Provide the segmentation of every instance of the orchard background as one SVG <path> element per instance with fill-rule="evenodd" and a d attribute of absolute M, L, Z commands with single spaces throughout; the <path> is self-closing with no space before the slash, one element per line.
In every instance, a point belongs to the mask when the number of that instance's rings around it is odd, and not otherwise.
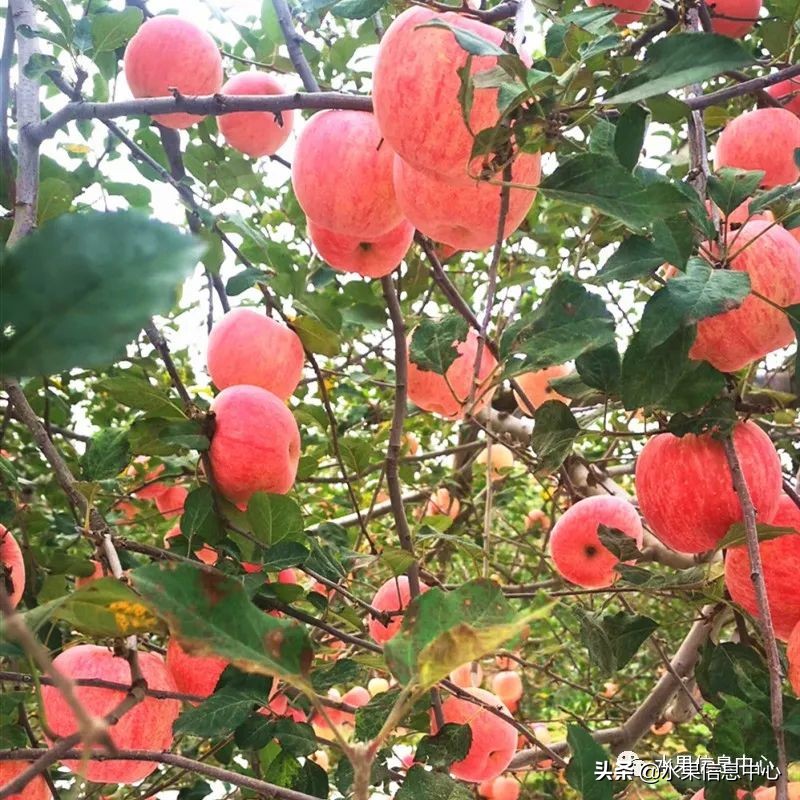
<path fill-rule="evenodd" d="M 191 2 L 12 0 L 5 10 L 0 83 L 1 312 L 0 367 L 0 610 L 0 797 L 67 798 L 417 798 L 798 798 L 800 750 L 800 519 L 795 333 L 800 325 L 800 92 L 800 7 L 796 0 L 621 2 L 613 9 L 573 2 L 518 0 L 460 7 L 361 0 Z M 740 774 L 737 780 L 598 781 L 595 767 L 630 749 L 646 760 L 684 755 L 771 760 L 782 777 Z M 223 85 L 223 73 L 272 75 L 273 87 Z M 236 135 L 237 118 L 253 134 L 257 156 Z M 387 43 L 409 18 L 395 51 Z"/>

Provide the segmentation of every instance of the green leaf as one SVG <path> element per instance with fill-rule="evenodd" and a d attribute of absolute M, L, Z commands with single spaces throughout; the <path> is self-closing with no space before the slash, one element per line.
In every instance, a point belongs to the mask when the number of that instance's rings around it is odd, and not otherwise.
<path fill-rule="evenodd" d="M 365 19 L 379 12 L 386 4 L 389 0 L 339 0 L 341 1 L 332 6 L 330 10 L 333 15 L 347 19 Z"/>
<path fill-rule="evenodd" d="M 306 630 L 297 623 L 267 615 L 249 600 L 242 585 L 235 579 L 183 563 L 178 565 L 151 565 L 135 569 L 130 576 L 134 588 L 154 607 L 169 626 L 171 635 L 178 637 L 184 650 L 196 655 L 216 655 L 225 658 L 244 671 L 279 677 L 290 684 L 302 689 L 306 688 L 305 677 L 313 657 L 313 652 Z"/>
<path fill-rule="evenodd" d="M 458 356 L 457 344 L 466 340 L 468 332 L 468 324 L 462 316 L 453 314 L 438 320 L 425 319 L 414 329 L 411 339 L 409 349 L 410 361 L 422 370 L 444 375 Z"/>
<path fill-rule="evenodd" d="M 298 317 L 292 322 L 292 326 L 306 349 L 313 353 L 333 358 L 339 354 L 340 346 L 340 338 L 337 332 L 313 317 L 304 315 Z"/>
<path fill-rule="evenodd" d="M 355 737 L 361 741 L 368 741 L 374 739 L 380 731 L 387 717 L 401 693 L 399 689 L 393 689 L 387 692 L 380 693 L 373 697 L 367 705 L 357 709 L 355 713 Z"/>
<path fill-rule="evenodd" d="M 143 13 L 140 8 L 130 7 L 118 12 L 111 11 L 94 14 L 91 19 L 91 36 L 95 52 L 112 51 L 124 45 L 137 31 L 143 19 Z"/>
<path fill-rule="evenodd" d="M 178 404 L 173 402 L 165 391 L 151 383 L 147 378 L 123 375 L 115 377 L 106 378 L 98 382 L 97 386 L 98 390 L 106 392 L 116 401 L 131 408 L 143 411 L 155 416 L 167 419 L 186 419 L 185 414 Z"/>
<path fill-rule="evenodd" d="M 763 171 L 748 171 L 726 167 L 709 176 L 707 182 L 708 194 L 718 208 L 727 216 L 756 192 L 765 174 Z"/>
<path fill-rule="evenodd" d="M 555 400 L 548 400 L 535 410 L 534 427 L 531 437 L 531 445 L 538 458 L 540 468 L 550 473 L 559 467 L 567 456 L 571 453 L 573 445 L 580 432 L 580 427 L 572 412 L 563 402 Z"/>
<path fill-rule="evenodd" d="M 81 466 L 85 478 L 90 481 L 112 478 L 121 472 L 130 461 L 130 447 L 127 436 L 127 431 L 119 428 L 107 428 L 97 433 L 88 444 L 87 449 L 81 460 Z"/>
<path fill-rule="evenodd" d="M 606 752 L 592 737 L 590 733 L 580 726 L 572 724 L 567 727 L 567 739 L 572 755 L 565 771 L 567 783 L 579 792 L 583 800 L 612 800 L 615 786 L 611 780 L 600 780 L 595 777 L 597 764 L 608 763 L 610 760 Z"/>
<path fill-rule="evenodd" d="M 650 184 L 646 186 L 612 156 L 599 153 L 584 153 L 567 159 L 550 175 L 540 182 L 540 190 L 547 195 L 580 206 L 590 206 L 621 221 L 633 229 L 644 229 L 657 219 L 664 219 L 674 216 L 689 206 L 690 201 L 676 186 L 664 181 Z"/>
<path fill-rule="evenodd" d="M 523 320 L 509 327 L 502 339 L 502 353 L 507 356 L 512 350 L 524 354 L 524 359 L 511 362 L 506 366 L 507 377 L 563 363 L 588 352 L 610 344 L 614 341 L 614 320 L 601 297 L 588 291 L 578 282 L 571 278 L 564 277 L 557 280 L 539 306 Z"/>
<path fill-rule="evenodd" d="M 624 240 L 599 271 L 592 279 L 592 283 L 603 284 L 613 280 L 623 282 L 641 278 L 649 275 L 664 263 L 663 256 L 654 242 L 646 237 L 635 235 Z"/>
<path fill-rule="evenodd" d="M 408 772 L 402 786 L 395 796 L 395 800 L 454 800 L 473 800 L 473 794 L 465 784 L 456 781 L 448 775 L 440 772 L 431 772 L 419 765 L 414 765 Z"/>
<path fill-rule="evenodd" d="M 704 698 L 720 708 L 724 703 L 723 696 L 736 697 L 746 701 L 769 698 L 769 675 L 763 659 L 755 649 L 739 643 L 723 642 L 718 644 L 708 641 L 702 648 L 695 675 Z"/>
<path fill-rule="evenodd" d="M 472 734 L 469 725 L 448 723 L 440 728 L 437 733 L 426 736 L 421 740 L 415 753 L 415 761 L 424 762 L 434 767 L 449 768 L 451 764 L 463 760 L 468 755 L 472 741 Z"/>
<path fill-rule="evenodd" d="M 632 104 L 621 114 L 616 124 L 614 139 L 614 151 L 621 164 L 631 171 L 636 167 L 645 138 L 650 117 L 649 111 L 641 106 Z"/>
<path fill-rule="evenodd" d="M 261 543 L 268 545 L 273 545 L 286 539 L 298 539 L 303 533 L 304 528 L 302 514 L 300 507 L 292 498 L 286 496 L 269 494 L 264 492 L 257 492 L 249 500 L 247 508 L 247 516 L 254 535 Z"/>
<path fill-rule="evenodd" d="M 363 668 L 352 659 L 344 658 L 333 663 L 315 669 L 311 677 L 311 685 L 316 693 L 323 693 L 334 686 L 339 685 L 353 685 L 361 679 Z"/>
<path fill-rule="evenodd" d="M 58 217 L 8 251 L 0 269 L 4 297 L 3 326 L 12 330 L 0 340 L 0 362 L 5 375 L 26 376 L 57 373 L 76 367 L 105 366 L 124 354 L 124 349 L 153 315 L 168 312 L 174 302 L 177 286 L 189 273 L 203 252 L 196 242 L 172 227 L 129 211 L 116 213 L 89 212 Z"/>
<path fill-rule="evenodd" d="M 710 432 L 714 435 L 721 436 L 731 433 L 735 424 L 738 420 L 734 404 L 730 398 L 724 397 L 710 403 L 699 415 L 689 416 L 684 413 L 676 413 L 669 421 L 667 428 L 669 432 L 679 437 L 692 433 L 697 435 Z"/>
<path fill-rule="evenodd" d="M 290 567 L 297 566 L 303 564 L 308 557 L 310 552 L 307 547 L 295 541 L 288 540 L 284 540 L 270 547 L 264 553 L 262 559 L 262 565 L 265 571 L 278 571 Z"/>
<path fill-rule="evenodd" d="M 180 532 L 191 542 L 196 536 L 203 542 L 214 544 L 222 542 L 226 534 L 224 526 L 215 509 L 213 492 L 209 486 L 205 485 L 192 490 L 186 498 L 183 511 L 180 520 Z"/>
<path fill-rule="evenodd" d="M 619 352 L 615 344 L 610 344 L 601 348 L 591 351 L 580 356 L 575 361 L 576 370 L 582 381 L 588 386 L 609 395 L 618 395 L 620 391 L 621 367 L 621 360 Z"/>
<path fill-rule="evenodd" d="M 742 546 L 746 545 L 747 539 L 745 523 L 738 522 L 731 525 L 727 532 L 717 545 L 718 549 Z M 770 525 L 763 523 L 758 523 L 756 526 L 758 542 L 768 541 L 783 536 L 798 533 L 792 528 Z"/>
<path fill-rule="evenodd" d="M 598 524 L 597 529 L 598 536 L 603 547 L 608 550 L 619 560 L 624 562 L 633 560 L 637 560 L 643 555 L 636 545 L 635 540 L 618 529 L 607 526 L 603 524 Z"/>
<path fill-rule="evenodd" d="M 265 705 L 268 696 L 269 688 L 264 686 L 262 681 L 251 681 L 249 685 L 229 685 L 223 686 L 198 706 L 185 710 L 174 723 L 173 730 L 176 735 L 181 733 L 207 738 L 219 739 L 229 734 L 248 718 L 255 708 Z"/>
<path fill-rule="evenodd" d="M 499 586 L 486 580 L 472 580 L 447 594 L 438 588 L 433 588 L 414 599 L 406 610 L 401 629 L 384 647 L 384 656 L 391 671 L 403 685 L 413 683 L 428 689 L 458 666 L 468 661 L 476 660 L 500 647 L 523 630 L 530 621 L 548 613 L 550 606 L 515 615 Z"/>
<path fill-rule="evenodd" d="M 38 213 L 38 222 L 40 226 L 70 210 L 76 193 L 73 187 L 65 181 L 55 178 L 47 178 L 41 182 L 39 190 Z"/>
<path fill-rule="evenodd" d="M 706 362 L 700 362 L 690 361 L 681 377 L 672 389 L 663 398 L 661 402 L 664 408 L 673 412 L 688 412 L 697 410 L 719 395 L 725 389 L 726 383 L 725 375 L 714 368 Z"/>
<path fill-rule="evenodd" d="M 472 32 L 459 27 L 450 25 L 440 20 L 434 20 L 416 27 L 423 28 L 429 27 L 442 28 L 448 30 L 454 35 L 457 42 L 461 48 L 471 55 L 478 56 L 505 56 L 509 54 L 493 43 L 479 36 Z"/>
<path fill-rule="evenodd" d="M 644 65 L 630 75 L 622 84 L 619 91 L 602 101 L 605 105 L 632 103 L 696 83 L 700 83 L 730 70 L 737 70 L 752 64 L 754 60 L 750 52 L 738 41 L 726 36 L 707 33 L 676 33 L 654 42 L 647 48 Z"/>

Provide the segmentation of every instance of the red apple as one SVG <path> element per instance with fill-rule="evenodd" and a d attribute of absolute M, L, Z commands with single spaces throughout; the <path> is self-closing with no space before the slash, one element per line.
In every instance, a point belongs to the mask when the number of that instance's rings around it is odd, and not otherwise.
<path fill-rule="evenodd" d="M 795 627 L 789 638 L 787 649 L 787 655 L 789 666 L 788 675 L 789 681 L 796 695 L 800 696 L 800 621 Z"/>
<path fill-rule="evenodd" d="M 459 354 L 447 370 L 444 376 L 432 371 L 422 370 L 410 361 L 410 356 L 408 363 L 408 396 L 410 401 L 424 410 L 434 413 L 451 420 L 462 418 L 467 410 L 466 405 L 473 382 L 475 361 L 477 353 L 478 337 L 474 330 L 470 330 L 465 340 L 454 344 Z M 494 387 L 489 386 L 489 380 L 497 365 L 497 361 L 485 345 L 482 351 L 478 380 L 480 384 L 476 389 L 474 406 L 471 410 L 474 415 L 489 404 L 494 393 Z"/>
<path fill-rule="evenodd" d="M 734 487 L 722 444 L 709 434 L 698 435 L 688 434 L 680 438 L 670 433 L 664 433 L 650 438 L 638 457 L 635 476 L 636 489 L 641 513 L 658 538 L 674 550 L 689 553 L 699 553 L 714 548 L 727 532 L 731 525 L 742 520 L 742 511 Z M 737 454 L 760 522 L 772 519 L 777 511 L 782 493 L 782 475 L 780 459 L 768 435 L 752 421 L 736 424 L 733 436 Z"/>
<path fill-rule="evenodd" d="M 794 151 L 800 147 L 800 119 L 785 108 L 762 108 L 741 114 L 726 125 L 717 140 L 715 162 L 716 168 L 731 167 L 747 170 L 763 170 L 765 174 L 761 184 L 766 188 L 795 183 L 800 176 L 800 169 L 794 159 Z"/>
<path fill-rule="evenodd" d="M 624 499 L 609 495 L 595 495 L 581 500 L 567 510 L 554 525 L 550 540 L 550 553 L 556 570 L 567 580 L 585 588 L 602 588 L 612 585 L 618 576 L 615 567 L 620 561 L 603 546 L 598 534 L 598 526 L 602 525 L 619 530 L 633 539 L 639 548 L 643 542 L 643 529 L 639 515 L 631 503 Z"/>
<path fill-rule="evenodd" d="M 368 630 L 371 637 L 377 644 L 384 644 L 394 637 L 402 625 L 403 612 L 411 600 L 411 590 L 407 576 L 403 575 L 388 580 L 377 590 L 370 603 L 376 610 L 389 612 L 392 616 L 387 625 L 385 625 L 370 615 L 368 622 Z M 421 592 L 427 591 L 428 586 L 420 585 Z"/>
<path fill-rule="evenodd" d="M 741 38 L 751 31 L 758 19 L 762 4 L 762 0 L 708 0 L 707 5 L 712 24 L 712 32 L 734 38 Z"/>
<path fill-rule="evenodd" d="M 550 383 L 552 379 L 560 378 L 570 373 L 570 368 L 565 365 L 555 365 L 544 369 L 517 375 L 514 379 L 521 391 L 522 395 L 515 389 L 514 396 L 520 411 L 527 416 L 533 416 L 532 406 L 534 410 L 548 400 L 558 400 L 565 403 L 570 401 L 561 395 L 552 388 Z"/>
<path fill-rule="evenodd" d="M 260 491 L 285 495 L 293 486 L 299 461 L 300 449 L 300 436 L 296 421 L 287 407 L 271 392 L 255 386 L 233 386 L 223 390 L 215 399 L 212 406 L 215 417 L 215 426 L 210 449 L 210 457 L 214 480 L 223 495 L 236 504 L 246 503 L 254 492 Z"/>
<path fill-rule="evenodd" d="M 374 239 L 368 239 L 340 234 L 322 227 L 309 219 L 307 223 L 308 234 L 321 258 L 331 267 L 340 271 L 353 273 L 370 278 L 379 278 L 389 274 L 399 266 L 411 246 L 414 236 L 414 226 L 404 219 L 394 228 Z"/>
<path fill-rule="evenodd" d="M 469 688 L 478 687 L 483 681 L 483 671 L 479 663 L 468 662 L 454 669 L 449 676 L 450 681 L 461 688 Z"/>
<path fill-rule="evenodd" d="M 328 110 L 316 113 L 301 130 L 292 162 L 292 182 L 299 204 L 308 217 L 322 227 L 342 235 L 373 240 L 395 228 L 404 220 L 397 205 L 392 180 L 393 149 L 384 141 L 374 116 L 362 111 Z"/>
<path fill-rule="evenodd" d="M 257 158 L 275 154 L 286 141 L 291 133 L 294 116 L 292 110 L 284 110 L 278 115 L 268 112 L 240 112 L 222 115 L 218 119 L 219 128 L 228 145 L 245 154 Z M 252 71 L 239 73 L 228 80 L 221 89 L 223 95 L 283 95 L 285 90 L 276 78 L 265 73 Z"/>
<path fill-rule="evenodd" d="M 20 792 L 7 796 L 6 800 L 50 800 L 51 794 L 48 786 L 43 776 L 39 774 L 30 781 Z M 9 761 L 0 761 L 0 788 L 9 783 L 30 767 L 33 762 L 25 761 L 7 760 Z"/>
<path fill-rule="evenodd" d="M 505 670 L 495 674 L 492 679 L 492 691 L 507 705 L 510 703 L 516 703 L 523 697 L 523 683 L 520 674 L 515 670 Z"/>
<path fill-rule="evenodd" d="M 198 656 L 192 655 L 184 650 L 175 637 L 171 637 L 168 643 L 166 653 L 166 664 L 174 680 L 179 692 L 205 698 L 212 694 L 222 673 L 229 663 L 226 659 L 215 656 Z"/>
<path fill-rule="evenodd" d="M 517 780 L 509 776 L 500 776 L 494 782 L 492 790 L 492 800 L 518 800 L 521 792 L 521 785 Z"/>
<path fill-rule="evenodd" d="M 91 561 L 94 567 L 92 574 L 86 577 L 77 577 L 75 583 L 76 588 L 81 588 L 96 580 L 104 577 L 105 575 L 102 564 L 98 561 L 93 559 Z"/>
<path fill-rule="evenodd" d="M 789 534 L 758 543 L 760 552 L 770 611 L 776 635 L 784 641 L 788 639 L 793 629 L 800 621 L 800 595 L 796 590 L 800 568 L 800 511 L 788 495 L 781 495 L 776 512 L 769 521 L 769 525 L 796 530 L 797 534 Z M 728 549 L 725 559 L 725 582 L 732 599 L 754 617 L 759 617 L 755 590 L 752 583 L 750 561 L 746 544 Z"/>
<path fill-rule="evenodd" d="M 21 549 L 14 536 L 4 526 L 0 525 L 0 561 L 4 569 L 5 581 L 4 585 L 12 607 L 16 608 L 20 601 L 24 592 L 26 583 L 26 576 L 23 555 Z"/>
<path fill-rule="evenodd" d="M 155 498 L 155 504 L 162 516 L 168 519 L 178 517 L 183 513 L 185 502 L 188 495 L 188 490 L 182 486 L 172 486 Z"/>
<path fill-rule="evenodd" d="M 218 560 L 218 553 L 212 548 L 204 544 L 200 549 L 194 551 L 194 555 L 203 563 L 209 565 L 214 565 Z M 181 529 L 179 524 L 177 524 L 167 532 L 164 537 L 164 547 L 169 548 L 169 541 L 177 536 L 181 535 Z"/>
<path fill-rule="evenodd" d="M 269 391 L 282 400 L 288 399 L 295 391 L 301 379 L 305 356 L 302 343 L 298 336 L 286 326 L 252 309 L 239 308 L 231 311 L 215 324 L 209 337 L 207 349 L 207 364 L 210 377 L 217 388 L 221 390 L 232 386 L 246 384 L 260 387 Z"/>
<path fill-rule="evenodd" d="M 124 56 L 125 77 L 134 98 L 170 97 L 174 90 L 185 96 L 210 95 L 219 91 L 223 81 L 222 61 L 217 45 L 211 36 L 193 23 L 175 16 L 167 15 L 154 17 L 144 22 L 128 44 Z M 181 129 L 190 127 L 201 120 L 201 116 L 178 112 L 154 116 L 155 121 L 167 127 Z"/>
<path fill-rule="evenodd" d="M 507 473 L 514 465 L 515 461 L 513 452 L 507 447 L 500 443 L 492 443 L 490 451 L 489 447 L 483 449 L 476 458 L 475 463 L 485 470 L 487 464 L 490 460 L 490 476 L 492 481 L 497 481 L 504 477 Z"/>
<path fill-rule="evenodd" d="M 621 9 L 621 12 L 614 16 L 613 21 L 619 26 L 626 26 L 641 19 L 643 12 L 648 10 L 653 0 L 587 0 L 587 5 L 591 7 L 602 6 L 612 7 Z"/>
<path fill-rule="evenodd" d="M 109 729 L 112 740 L 119 750 L 168 750 L 173 742 L 172 725 L 180 713 L 181 705 L 178 700 L 147 697 L 123 716 L 118 723 Z M 54 666 L 71 679 L 98 679 L 128 685 L 131 681 L 130 666 L 124 658 L 116 656 L 106 648 L 94 645 L 82 644 L 65 650 L 53 660 Z M 152 773 L 157 767 L 156 762 L 109 760 L 105 761 L 88 761 L 85 766 L 79 761 L 63 761 L 68 768 L 83 775 L 87 780 L 100 783 L 130 784 L 140 781 Z M 42 687 L 42 701 L 47 723 L 52 733 L 61 738 L 77 731 L 76 719 L 57 687 L 47 685 Z M 115 709 L 125 696 L 125 691 L 77 685 L 74 690 L 77 699 L 88 713 L 101 718 Z M 177 686 L 162 657 L 152 652 L 139 652 L 138 659 L 143 675 L 150 689 L 177 692 Z"/>
<path fill-rule="evenodd" d="M 403 213 L 418 230 L 433 239 L 461 250 L 483 250 L 496 244 L 501 203 L 501 188 L 502 172 L 495 174 L 491 181 L 477 180 L 467 174 L 444 178 L 415 169 L 398 156 L 394 164 L 394 184 L 398 203 Z M 514 232 L 524 220 L 536 196 L 536 190 L 513 187 L 509 191 L 509 206 L 504 225 L 504 238 Z M 519 155 L 512 168 L 512 181 L 516 184 L 536 187 L 540 178 L 540 155 L 536 153 Z"/>
<path fill-rule="evenodd" d="M 787 79 L 765 89 L 771 96 L 777 100 L 784 101 L 784 108 L 800 117 L 800 76 Z"/>

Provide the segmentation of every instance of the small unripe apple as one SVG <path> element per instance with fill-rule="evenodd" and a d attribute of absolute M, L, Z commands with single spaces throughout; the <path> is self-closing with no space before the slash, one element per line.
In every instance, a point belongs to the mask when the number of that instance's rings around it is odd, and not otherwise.
<path fill-rule="evenodd" d="M 712 25 L 712 32 L 734 38 L 741 38 L 751 31 L 758 19 L 762 4 L 762 0 L 709 0 L 707 5 Z"/>
<path fill-rule="evenodd" d="M 166 15 L 152 18 L 143 23 L 126 47 L 124 58 L 125 77 L 134 98 L 170 97 L 175 90 L 184 96 L 209 95 L 219 92 L 223 81 L 222 61 L 217 45 L 209 34 L 189 21 L 175 16 Z M 170 128 L 186 129 L 202 120 L 201 116 L 178 112 L 153 116 L 156 122 Z"/>
<path fill-rule="evenodd" d="M 413 241 L 414 233 L 414 226 L 406 220 L 402 220 L 398 225 L 374 239 L 367 239 L 341 234 L 327 229 L 308 219 L 307 226 L 309 236 L 321 258 L 330 266 L 336 270 L 357 274 L 369 278 L 378 278 L 388 275 L 398 267 L 407 253 Z"/>
<path fill-rule="evenodd" d="M 257 158 L 275 154 L 286 141 L 292 131 L 294 115 L 292 110 L 284 110 L 278 115 L 268 112 L 239 112 L 218 116 L 219 128 L 228 145 L 241 152 L 252 157 Z M 240 72 L 227 81 L 220 90 L 223 95 L 283 95 L 285 90 L 276 78 L 263 72 Z"/>
<path fill-rule="evenodd" d="M 4 568 L 5 586 L 12 607 L 16 608 L 23 595 L 26 583 L 26 576 L 23 555 L 21 549 L 14 536 L 4 526 L 0 525 L 0 562 Z"/>
<path fill-rule="evenodd" d="M 528 416 L 533 416 L 532 406 L 534 410 L 538 409 L 543 403 L 549 400 L 558 400 L 568 404 L 569 400 L 561 395 L 552 388 L 550 383 L 552 379 L 563 377 L 571 371 L 567 365 L 556 365 L 540 370 L 521 374 L 513 378 L 521 390 L 522 396 L 515 388 L 514 395 L 519 411 Z"/>
<path fill-rule="evenodd" d="M 51 794 L 48 786 L 43 776 L 39 774 L 30 781 L 20 792 L 7 796 L 6 800 L 50 800 Z M 30 767 L 33 762 L 25 761 L 8 760 L 0 762 L 0 787 L 4 786 L 13 780 Z"/>
<path fill-rule="evenodd" d="M 172 725 L 180 713 L 181 703 L 177 700 L 147 696 L 124 715 L 108 732 L 118 750 L 169 750 L 173 741 Z M 106 648 L 94 645 L 82 644 L 66 649 L 54 659 L 54 666 L 71 679 L 100 679 L 129 686 L 131 682 L 131 669 L 126 659 L 116 656 Z M 132 784 L 144 779 L 156 769 L 156 762 L 112 760 L 103 761 L 63 761 L 65 766 L 91 781 L 101 783 Z M 60 738 L 77 732 L 77 723 L 72 710 L 56 686 L 45 685 L 41 689 L 43 707 L 49 731 Z M 77 700 L 89 714 L 102 718 L 113 711 L 125 697 L 125 691 L 86 686 L 75 686 L 73 690 Z M 139 665 L 149 688 L 177 693 L 177 686 L 162 657 L 152 652 L 139 652 L 138 657 Z"/>
<path fill-rule="evenodd" d="M 613 22 L 619 26 L 626 26 L 641 19 L 644 12 L 648 10 L 653 0 L 587 0 L 587 5 L 591 7 L 600 6 L 608 6 L 621 9 L 620 13 L 613 17 Z"/>
<path fill-rule="evenodd" d="M 550 553 L 556 570 L 566 579 L 585 588 L 602 588 L 612 585 L 618 576 L 615 567 L 619 562 L 616 556 L 603 546 L 598 534 L 598 525 L 603 525 L 620 531 L 633 539 L 638 548 L 642 546 L 643 530 L 638 513 L 631 503 L 622 498 L 608 495 L 595 495 L 581 500 L 569 508 L 554 525 L 550 540 Z"/>
<path fill-rule="evenodd" d="M 378 678 L 372 678 L 368 681 L 367 688 L 369 695 L 373 697 L 378 694 L 384 693 L 389 691 L 390 685 L 388 681 L 384 678 L 376 677 Z"/>
<path fill-rule="evenodd" d="M 273 394 L 259 387 L 249 386 L 232 386 L 222 391 L 214 400 L 212 407 L 215 417 L 215 427 L 210 449 L 210 457 L 214 480 L 223 495 L 236 504 L 246 503 L 254 492 L 260 491 L 285 495 L 293 486 L 299 461 L 300 449 L 300 436 L 296 421 L 287 407 Z"/>
<path fill-rule="evenodd" d="M 434 413 L 451 420 L 459 419 L 464 416 L 473 382 L 478 343 L 476 331 L 470 330 L 465 340 L 456 344 L 458 355 L 444 375 L 431 371 L 422 370 L 408 359 L 408 396 L 410 401 L 424 410 Z M 490 384 L 490 379 L 497 365 L 497 361 L 488 348 L 484 345 L 477 379 L 480 384 L 475 388 L 473 414 L 489 405 L 495 389 Z"/>
<path fill-rule="evenodd" d="M 398 207 L 392 182 L 393 151 L 388 142 L 384 141 L 374 116 L 368 112 L 345 110 L 325 110 L 313 115 L 300 132 L 292 162 L 292 182 L 299 204 L 308 217 L 321 227 L 342 235 L 372 240 L 399 226 L 404 218 Z"/>
<path fill-rule="evenodd" d="M 761 170 L 765 172 L 761 185 L 766 188 L 772 188 L 779 185 L 795 183 L 800 176 L 800 169 L 794 159 L 794 151 L 800 147 L 800 119 L 785 108 L 762 108 L 741 114 L 728 123 L 717 140 L 715 162 L 716 168 L 731 167 L 747 170 Z"/>
<path fill-rule="evenodd" d="M 461 688 L 470 688 L 479 687 L 483 681 L 483 671 L 479 663 L 473 662 L 468 662 L 454 669 L 449 676 L 450 681 Z"/>
<path fill-rule="evenodd" d="M 236 385 L 253 385 L 269 391 L 282 400 L 288 399 L 295 391 L 301 379 L 305 356 L 302 343 L 297 334 L 286 326 L 252 309 L 240 308 L 231 311 L 215 324 L 209 336 L 207 351 L 207 364 L 210 377 L 217 388 L 221 390 Z"/>
<path fill-rule="evenodd" d="M 709 434 L 698 435 L 688 434 L 680 438 L 670 433 L 664 433 L 650 438 L 638 457 L 635 476 L 636 490 L 641 512 L 657 537 L 670 548 L 684 553 L 700 553 L 714 548 L 727 532 L 731 525 L 742 520 L 742 509 L 734 488 L 723 445 Z M 780 458 L 769 436 L 751 420 L 735 425 L 733 439 L 746 482 L 760 521 L 766 522 L 775 516 L 782 493 L 782 474 Z"/>

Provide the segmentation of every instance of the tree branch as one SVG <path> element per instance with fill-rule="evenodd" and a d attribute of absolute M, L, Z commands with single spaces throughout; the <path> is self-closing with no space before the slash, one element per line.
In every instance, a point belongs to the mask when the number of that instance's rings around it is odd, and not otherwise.
<path fill-rule="evenodd" d="M 286 0 L 273 0 L 273 4 L 287 47 L 290 59 L 301 79 L 306 92 L 319 93 L 320 88 L 302 51 L 301 46 L 304 40 L 296 31 L 290 10 Z"/>
<path fill-rule="evenodd" d="M 744 81 L 735 85 L 707 94 L 684 99 L 683 102 L 692 110 L 701 110 L 712 105 L 723 103 L 736 97 L 757 92 L 782 81 L 786 79 L 800 75 L 800 64 L 796 64 L 780 70 L 767 76 Z"/>

